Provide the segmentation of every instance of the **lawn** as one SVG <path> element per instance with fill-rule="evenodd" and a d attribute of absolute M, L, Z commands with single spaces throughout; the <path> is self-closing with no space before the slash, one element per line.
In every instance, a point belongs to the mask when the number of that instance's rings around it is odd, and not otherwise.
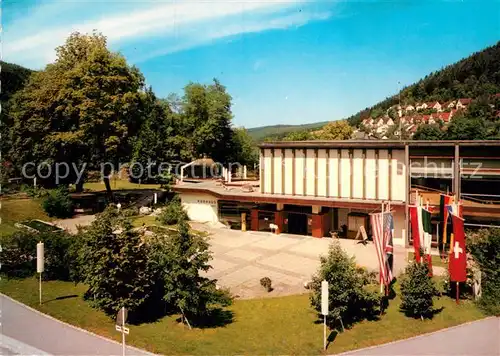
<path fill-rule="evenodd" d="M 41 201 L 30 199 L 7 199 L 1 201 L 2 206 L 0 212 L 1 219 L 0 230 L 0 235 L 6 235 L 18 230 L 14 225 L 18 222 L 34 219 L 49 221 L 53 220 L 52 218 L 48 217 L 41 207 Z"/>
<path fill-rule="evenodd" d="M 448 266 L 448 264 L 442 261 L 440 256 L 435 255 L 431 255 L 432 262 L 432 266 L 440 267 L 444 267 L 447 268 Z M 411 261 L 414 259 L 414 252 L 408 252 L 408 260 Z"/>
<path fill-rule="evenodd" d="M 160 184 L 138 184 L 130 182 L 125 179 L 111 179 L 110 183 L 113 190 L 124 190 L 147 189 L 160 189 Z M 84 188 L 93 191 L 104 191 L 106 190 L 104 182 L 88 182 L 84 184 Z"/>
<path fill-rule="evenodd" d="M 316 322 L 316 313 L 310 308 L 307 294 L 284 297 L 248 300 L 238 300 L 227 310 L 233 314 L 233 322 L 220 327 L 190 330 L 177 322 L 175 317 L 166 317 L 157 322 L 130 326 L 130 335 L 126 338 L 130 344 L 158 353 L 167 354 L 194 354 L 198 355 L 223 354 L 322 354 L 323 325 Z M 470 301 L 463 301 L 457 306 L 452 298 L 436 298 L 435 307 L 444 309 L 431 320 L 422 321 L 408 318 L 398 311 L 399 298 L 392 300 L 386 314 L 379 321 L 363 322 L 356 325 L 351 329 L 337 335 L 329 346 L 327 352 L 331 354 L 405 338 L 478 319 L 485 317 Z M 120 336 L 114 329 L 114 322 L 102 313 L 88 306 L 81 298 L 86 287 L 66 282 L 45 282 L 43 288 L 44 293 L 42 306 L 38 305 L 38 287 L 36 278 L 21 280 L 7 280 L 3 278 L 0 282 L 2 292 L 49 315 L 118 341 Z"/>

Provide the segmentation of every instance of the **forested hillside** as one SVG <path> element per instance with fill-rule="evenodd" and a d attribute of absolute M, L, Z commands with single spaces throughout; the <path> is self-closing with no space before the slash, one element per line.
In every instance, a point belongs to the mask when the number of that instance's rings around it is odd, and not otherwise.
<path fill-rule="evenodd" d="M 33 71 L 24 67 L 18 65 L 0 61 L 1 69 L 1 89 L 0 100 L 4 102 L 8 101 L 11 96 L 17 91 L 22 88 L 28 79 L 30 75 Z"/>
<path fill-rule="evenodd" d="M 403 89 L 400 94 L 400 98 L 397 94 L 382 101 L 372 107 L 365 109 L 352 116 L 347 119 L 350 124 L 357 127 L 361 121 L 367 118 L 380 116 L 393 105 L 397 105 L 400 99 L 402 105 L 414 104 L 418 102 L 422 102 L 435 101 L 444 102 L 455 99 L 464 98 L 470 98 L 474 99 L 484 95 L 493 95 L 500 92 L 500 41 L 498 43 L 472 55 L 454 64 L 452 64 L 438 71 L 431 73 L 418 82 Z"/>
<path fill-rule="evenodd" d="M 265 140 L 274 140 L 274 139 L 278 140 L 283 138 L 289 134 L 294 132 L 310 130 L 316 130 L 321 128 L 329 122 L 326 121 L 324 122 L 319 122 L 310 124 L 296 125 L 274 125 L 258 127 L 248 129 L 249 134 L 255 141 L 259 142 Z"/>

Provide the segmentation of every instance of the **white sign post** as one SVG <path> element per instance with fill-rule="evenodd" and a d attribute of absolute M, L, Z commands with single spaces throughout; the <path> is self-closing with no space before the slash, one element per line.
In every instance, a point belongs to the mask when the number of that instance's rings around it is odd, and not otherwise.
<path fill-rule="evenodd" d="M 128 315 L 128 310 L 124 307 L 122 307 L 118 313 L 117 315 L 116 326 L 115 325 L 116 330 L 122 333 L 122 356 L 125 356 L 126 345 L 125 342 L 125 335 L 130 333 L 129 332 L 129 328 L 125 327 L 126 320 Z"/>
<path fill-rule="evenodd" d="M 326 350 L 327 346 L 326 325 L 326 316 L 328 315 L 329 311 L 329 306 L 328 299 L 329 295 L 328 288 L 328 282 L 324 279 L 321 284 L 321 313 L 324 317 L 324 350 Z"/>
<path fill-rule="evenodd" d="M 40 241 L 37 245 L 37 273 L 39 273 L 39 300 L 40 306 L 42 303 L 42 273 L 44 270 L 44 244 Z"/>

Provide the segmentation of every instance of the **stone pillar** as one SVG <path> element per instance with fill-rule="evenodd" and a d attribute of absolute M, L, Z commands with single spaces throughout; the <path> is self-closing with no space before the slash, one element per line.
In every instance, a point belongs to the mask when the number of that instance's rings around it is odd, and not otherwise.
<path fill-rule="evenodd" d="M 284 218 L 284 212 L 282 211 L 276 211 L 275 214 L 275 224 L 277 225 L 276 234 L 279 234 L 283 232 Z"/>
<path fill-rule="evenodd" d="M 259 222 L 258 213 L 258 209 L 252 209 L 251 212 L 251 230 L 254 231 L 258 231 L 259 229 Z"/>
<path fill-rule="evenodd" d="M 243 179 L 245 179 L 246 181 L 247 177 L 247 168 L 245 164 L 243 167 Z"/>
<path fill-rule="evenodd" d="M 311 216 L 312 220 L 312 235 L 313 237 L 320 238 L 324 237 L 325 232 L 324 229 L 324 224 L 323 220 L 325 216 L 324 214 L 314 214 Z"/>
<path fill-rule="evenodd" d="M 242 231 L 246 231 L 247 230 L 246 221 L 246 213 L 241 213 L 241 229 Z"/>

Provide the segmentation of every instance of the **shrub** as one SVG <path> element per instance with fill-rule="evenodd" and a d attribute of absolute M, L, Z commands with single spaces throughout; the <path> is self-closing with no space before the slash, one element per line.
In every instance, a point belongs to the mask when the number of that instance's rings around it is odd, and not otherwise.
<path fill-rule="evenodd" d="M 492 228 L 488 229 L 483 229 L 469 236 L 467 243 L 467 247 L 481 271 L 481 286 L 482 294 L 478 304 L 484 310 L 488 313 L 494 315 L 500 315 L 500 228 Z"/>
<path fill-rule="evenodd" d="M 2 255 L 2 268 L 1 272 L 6 274 L 9 278 L 23 278 L 35 274 L 36 270 L 36 246 L 39 241 L 44 242 L 44 249 L 45 261 L 43 277 L 46 280 L 70 280 L 71 270 L 73 258 L 69 253 L 71 245 L 74 241 L 72 237 L 63 232 L 35 233 L 23 230 L 1 237 Z"/>
<path fill-rule="evenodd" d="M 260 279 L 260 283 L 262 287 L 263 287 L 268 291 L 266 292 L 271 292 L 272 290 L 272 282 L 270 278 L 266 277 Z"/>
<path fill-rule="evenodd" d="M 433 298 L 438 292 L 438 291 L 432 278 L 429 273 L 429 267 L 427 263 L 419 263 L 413 260 L 407 267 L 401 282 L 401 301 L 400 310 L 405 313 L 406 316 L 419 318 L 432 317 L 433 313 Z"/>
<path fill-rule="evenodd" d="M 327 256 L 320 258 L 321 265 L 318 272 L 314 277 L 310 285 L 311 293 L 310 300 L 313 307 L 319 312 L 321 311 L 321 283 L 323 279 L 329 282 L 329 315 L 328 322 L 331 327 L 341 318 L 345 326 L 347 326 L 364 319 L 373 319 L 379 314 L 381 298 L 379 294 L 369 288 L 371 280 L 370 274 L 365 270 L 357 267 L 354 258 L 348 256 L 336 240 L 331 245 Z"/>
<path fill-rule="evenodd" d="M 71 217 L 73 214 L 73 204 L 68 191 L 66 187 L 62 187 L 52 191 L 45 199 L 42 204 L 42 206 L 45 211 L 50 217 L 65 218 Z"/>
<path fill-rule="evenodd" d="M 164 225 L 173 225 L 184 219 L 187 219 L 187 215 L 182 206 L 179 196 L 176 195 L 165 207 L 157 218 L 160 223 Z"/>

